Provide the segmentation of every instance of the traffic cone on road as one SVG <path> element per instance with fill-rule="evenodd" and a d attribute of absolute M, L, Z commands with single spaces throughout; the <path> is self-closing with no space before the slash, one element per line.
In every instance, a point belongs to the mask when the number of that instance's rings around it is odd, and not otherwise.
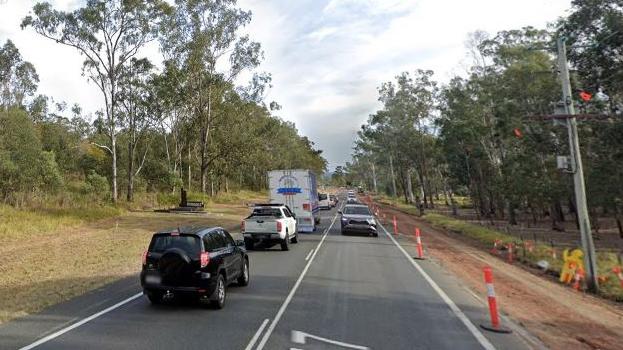
<path fill-rule="evenodd" d="M 398 235 L 397 220 L 395 214 L 393 217 L 393 229 L 394 235 Z"/>
<path fill-rule="evenodd" d="M 418 255 L 415 259 L 424 260 L 423 246 L 421 240 L 420 228 L 415 228 L 415 235 L 417 251 Z"/>
<path fill-rule="evenodd" d="M 493 278 L 492 267 L 487 266 L 483 269 L 487 292 L 488 303 L 491 321 L 491 325 L 486 325 L 482 324 L 480 325 L 483 329 L 499 333 L 511 333 L 511 330 L 507 329 L 501 327 L 500 322 L 497 306 L 497 302 L 493 284 Z"/>

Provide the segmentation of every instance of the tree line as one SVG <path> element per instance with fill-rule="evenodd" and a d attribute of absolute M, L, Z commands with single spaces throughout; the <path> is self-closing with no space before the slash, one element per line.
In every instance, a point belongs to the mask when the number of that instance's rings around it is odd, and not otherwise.
<path fill-rule="evenodd" d="M 174 4 L 158 0 L 88 0 L 83 7 L 69 12 L 59 11 L 47 2 L 37 3 L 21 23 L 22 30 L 32 30 L 43 37 L 72 48 L 84 58 L 82 74 L 100 90 L 105 105 L 93 115 L 85 113 L 79 105 L 69 106 L 65 103 L 37 93 L 39 79 L 35 67 L 21 56 L 17 47 L 8 39 L 0 49 L 0 194 L 5 203 L 18 204 L 33 196 L 69 192 L 96 194 L 100 200 L 118 201 L 120 188 L 126 188 L 126 200 L 132 201 L 136 190 L 158 192 L 174 191 L 181 187 L 211 195 L 234 188 L 265 189 L 267 170 L 278 168 L 309 168 L 318 173 L 324 172 L 327 162 L 312 141 L 300 135 L 294 124 L 278 117 L 280 104 L 265 101 L 266 92 L 271 86 L 271 74 L 256 71 L 264 57 L 261 45 L 240 32 L 251 20 L 251 12 L 238 8 L 235 0 L 176 0 Z M 148 45 L 158 45 L 162 61 L 157 63 L 140 55 Z M 253 73 L 248 86 L 235 85 L 243 72 Z"/>
<path fill-rule="evenodd" d="M 574 103 L 585 117 L 579 120 L 579 134 L 593 228 L 599 230 L 598 216 L 611 216 L 615 218 L 622 237 L 623 182 L 623 61 L 619 58 L 623 47 L 623 9 L 617 0 L 573 0 L 571 14 L 545 29 L 529 27 L 498 32 L 494 37 L 480 31 L 470 34 L 466 44 L 470 61 L 465 75 L 455 77 L 443 85 L 436 82 L 432 71 L 424 70 L 402 73 L 393 81 L 382 84 L 378 89 L 381 108 L 370 116 L 359 132 L 352 161 L 335 173 L 334 178 L 338 181 L 364 184 L 367 188 L 403 196 L 405 201 L 425 208 L 434 208 L 436 196 L 443 193 L 456 212 L 455 194 L 468 195 L 479 217 L 505 219 L 512 225 L 517 224 L 517 213 L 521 212 L 535 221 L 549 216 L 554 230 L 562 230 L 566 214 L 575 215 L 575 202 L 571 175 L 557 169 L 557 157 L 570 154 L 566 124 L 543 117 L 554 114 L 562 98 L 556 58 L 556 38 L 565 37 L 571 66 Z"/>

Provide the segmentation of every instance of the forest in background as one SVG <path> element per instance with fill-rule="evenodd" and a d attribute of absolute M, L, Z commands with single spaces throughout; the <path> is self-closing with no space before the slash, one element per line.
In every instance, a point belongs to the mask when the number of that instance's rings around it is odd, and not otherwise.
<path fill-rule="evenodd" d="M 279 103 L 265 101 L 266 92 L 271 86 L 271 74 L 256 71 L 264 57 L 261 45 L 240 32 L 251 20 L 251 13 L 237 7 L 235 0 L 213 1 L 176 0 L 174 5 L 158 0 L 126 0 L 104 1 L 88 0 L 82 8 L 69 12 L 58 11 L 48 3 L 38 3 L 22 22 L 22 30 L 31 30 L 44 37 L 72 48 L 84 58 L 83 76 L 99 88 L 104 105 L 93 113 L 87 113 L 80 106 L 37 93 L 39 78 L 35 67 L 24 58 L 10 39 L 0 45 L 0 200 L 6 204 L 19 207 L 49 204 L 62 207 L 88 203 L 117 203 L 122 198 L 129 202 L 135 201 L 135 194 L 173 194 L 183 188 L 205 196 L 216 196 L 220 193 L 243 189 L 259 191 L 266 188 L 266 171 L 281 168 L 309 168 L 320 174 L 325 171 L 327 162 L 311 140 L 299 134 L 294 124 L 278 117 Z M 155 44 L 160 48 L 161 62 L 153 62 L 140 54 L 145 46 Z M 236 80 L 245 72 L 253 76 L 247 86 L 236 86 Z"/>
<path fill-rule="evenodd" d="M 623 181 L 623 62 L 623 6 L 616 0 L 573 0 L 569 16 L 560 19 L 547 29 L 527 28 L 503 31 L 493 35 L 482 32 L 471 33 L 466 42 L 468 61 L 467 74 L 452 78 L 446 85 L 435 81 L 434 72 L 427 70 L 400 73 L 394 81 L 383 83 L 378 89 L 381 108 L 370 116 L 359 132 L 351 162 L 335 170 L 332 179 L 335 184 L 361 185 L 370 190 L 385 193 L 426 210 L 436 208 L 441 195 L 456 215 L 457 196 L 469 196 L 468 204 L 479 219 L 506 220 L 508 225 L 522 223 L 549 220 L 554 231 L 566 230 L 563 223 L 576 220 L 572 176 L 557 169 L 557 157 L 570 154 L 566 125 L 541 118 L 553 114 L 562 96 L 556 58 L 556 38 L 565 36 L 572 70 L 573 101 L 580 113 L 599 117 L 586 118 L 579 120 L 579 133 L 592 227 L 597 233 L 604 218 L 612 218 L 622 239 Z"/>

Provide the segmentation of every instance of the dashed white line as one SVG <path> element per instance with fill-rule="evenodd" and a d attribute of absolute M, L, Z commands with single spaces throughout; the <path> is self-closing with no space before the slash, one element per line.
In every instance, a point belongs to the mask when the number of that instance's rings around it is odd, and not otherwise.
<path fill-rule="evenodd" d="M 246 350 L 251 350 L 257 341 L 259 337 L 262 333 L 269 321 L 269 320 L 267 317 L 262 323 L 259 328 L 254 335 L 245 349 Z"/>
<path fill-rule="evenodd" d="M 315 249 L 311 249 L 307 256 L 306 255 L 305 261 L 308 261 L 311 256 L 313 253 Z"/>
<path fill-rule="evenodd" d="M 383 230 L 387 236 L 404 255 L 407 259 L 418 271 L 441 298 L 448 306 L 455 315 L 467 328 L 481 345 L 485 350 L 495 350 L 495 347 L 469 319 L 462 311 L 450 298 L 437 284 L 424 270 L 392 236 L 385 228 L 384 226 L 379 223 L 379 225 Z"/>
<path fill-rule="evenodd" d="M 58 337 L 93 320 L 130 302 L 142 296 L 144 293 L 140 292 L 122 301 L 77 322 L 69 326 L 40 339 L 33 343 L 29 345 L 23 347 L 18 350 L 29 350 L 34 348 Z"/>
<path fill-rule="evenodd" d="M 325 239 L 337 218 L 337 213 L 333 219 L 329 227 L 325 231 L 320 241 L 317 246 L 314 250 L 310 258 L 290 292 L 279 309 L 275 317 L 271 323 L 256 349 L 257 350 L 262 350 L 266 344 L 271 335 L 284 313 L 300 285 L 316 256 Z"/>

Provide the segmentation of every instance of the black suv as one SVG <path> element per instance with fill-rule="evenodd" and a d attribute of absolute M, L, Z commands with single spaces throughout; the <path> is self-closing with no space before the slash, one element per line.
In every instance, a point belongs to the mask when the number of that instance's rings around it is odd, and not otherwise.
<path fill-rule="evenodd" d="M 249 260 L 242 240 L 235 241 L 227 231 L 219 227 L 186 227 L 173 230 L 159 232 L 153 235 L 148 250 L 143 253 L 140 281 L 145 294 L 153 304 L 158 304 L 175 296 L 190 295 L 196 297 L 203 305 L 210 305 L 218 309 L 224 306 L 226 295 L 226 286 L 232 282 L 236 282 L 243 287 L 249 284 Z"/>

